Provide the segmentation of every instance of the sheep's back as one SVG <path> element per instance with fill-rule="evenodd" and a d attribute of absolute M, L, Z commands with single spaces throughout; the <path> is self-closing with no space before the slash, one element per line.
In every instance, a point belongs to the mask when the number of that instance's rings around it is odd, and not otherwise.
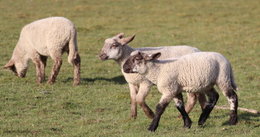
<path fill-rule="evenodd" d="M 137 49 L 147 54 L 153 54 L 159 52 L 161 53 L 161 55 L 159 59 L 175 58 L 180 57 L 184 55 L 190 54 L 195 52 L 199 52 L 201 51 L 196 48 L 184 45 L 179 45 L 181 46 L 171 46 L 155 47 L 151 47 L 141 48 Z"/>
<path fill-rule="evenodd" d="M 185 56 L 184 56 L 179 60 L 175 62 L 178 74 L 177 77 L 177 81 L 183 90 L 190 92 L 195 92 L 209 88 L 215 84 L 217 79 L 219 75 L 220 69 L 219 59 L 220 57 L 219 55 L 212 52 L 204 52 L 206 53 L 199 52 L 201 53 L 196 53 Z"/>
<path fill-rule="evenodd" d="M 52 49 L 53 48 L 58 49 L 62 49 L 68 42 L 71 36 L 71 33 L 76 33 L 75 28 L 72 22 L 65 18 L 61 17 L 49 17 L 51 18 L 47 18 L 35 21 L 25 26 L 22 30 L 19 41 L 22 45 L 28 48 L 28 50 L 33 49 L 34 49 L 41 54 L 44 55 L 48 56 L 49 54 L 48 50 Z"/>

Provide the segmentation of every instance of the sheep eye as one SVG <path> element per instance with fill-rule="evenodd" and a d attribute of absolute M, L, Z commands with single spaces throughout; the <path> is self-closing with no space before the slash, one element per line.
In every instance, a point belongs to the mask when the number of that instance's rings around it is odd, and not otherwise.
<path fill-rule="evenodd" d="M 114 45 L 113 43 L 111 47 L 113 48 L 118 47 L 118 45 L 114 43 Z"/>

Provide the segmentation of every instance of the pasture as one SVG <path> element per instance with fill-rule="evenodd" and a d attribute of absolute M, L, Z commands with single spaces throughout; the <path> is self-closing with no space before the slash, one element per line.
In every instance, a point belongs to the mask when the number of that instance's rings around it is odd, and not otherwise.
<path fill-rule="evenodd" d="M 212 51 L 219 52 L 229 59 L 233 67 L 236 82 L 239 88 L 237 92 L 239 99 L 239 107 L 249 108 L 260 110 L 260 1 L 256 0 L 220 0 L 214 1 L 203 0 L 85 0 L 0 0 L 0 89 L 0 136 L 85 136 L 134 136 L 214 136 L 260 136 L 260 116 L 238 110 L 239 121 L 236 126 L 226 125 L 229 118 L 229 110 L 214 109 L 203 127 L 198 127 L 197 122 L 201 111 L 198 104 L 190 114 L 193 124 L 190 129 L 184 129 L 182 119 L 176 118 L 179 114 L 172 101 L 162 117 L 156 133 L 147 132 L 147 128 L 151 121 L 138 106 L 138 119 L 130 119 L 130 99 L 128 86 L 121 73 L 119 66 L 112 60 L 102 62 L 98 57 L 105 39 L 111 37 L 120 32 L 124 32 L 128 36 L 136 33 L 136 38 L 129 45 L 133 47 L 140 47 L 170 45 L 190 45 L 198 48 L 203 51 Z M 81 85 L 72 87 L 73 75 L 73 68 L 67 61 L 67 54 L 63 56 L 63 64 L 55 85 L 36 84 L 35 67 L 31 61 L 26 78 L 18 78 L 10 72 L 2 68 L 10 59 L 22 27 L 32 21 L 51 16 L 63 16 L 71 20 L 77 26 L 79 52 L 81 56 Z M 146 100 L 149 106 L 154 110 L 161 95 L 154 85 Z M 220 98 L 217 105 L 229 105 L 226 99 L 220 91 Z M 50 72 L 53 63 L 50 58 L 47 63 L 46 79 Z"/>

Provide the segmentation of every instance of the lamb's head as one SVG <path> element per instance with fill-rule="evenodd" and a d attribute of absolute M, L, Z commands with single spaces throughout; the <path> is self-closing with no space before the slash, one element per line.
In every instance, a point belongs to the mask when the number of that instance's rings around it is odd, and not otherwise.
<path fill-rule="evenodd" d="M 119 34 L 111 38 L 106 39 L 103 47 L 99 56 L 101 60 L 113 59 L 117 60 L 118 59 L 122 56 L 123 52 L 122 50 L 123 50 L 122 48 L 134 39 L 135 35 L 128 37 L 124 37 L 124 35 L 123 33 L 119 33 Z"/>
<path fill-rule="evenodd" d="M 27 65 L 20 61 L 16 61 L 12 59 L 4 66 L 5 69 L 9 69 L 10 70 L 17 76 L 22 78 L 26 76 L 27 69 Z"/>
<path fill-rule="evenodd" d="M 136 51 L 132 52 L 130 56 L 126 61 L 123 66 L 123 69 L 125 73 L 135 73 L 144 74 L 146 73 L 148 69 L 147 70 L 148 66 L 147 65 L 149 61 L 157 60 L 161 55 L 161 53 L 160 52 L 153 54 L 148 55 L 148 54 L 143 53 L 139 51 Z"/>

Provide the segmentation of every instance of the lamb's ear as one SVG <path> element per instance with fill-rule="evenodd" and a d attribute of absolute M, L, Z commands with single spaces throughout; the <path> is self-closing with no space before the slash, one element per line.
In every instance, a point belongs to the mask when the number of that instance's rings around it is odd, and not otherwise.
<path fill-rule="evenodd" d="M 152 60 L 157 60 L 161 55 L 161 53 L 159 52 L 157 53 L 145 56 L 145 58 L 144 56 L 145 60 L 149 61 Z"/>
<path fill-rule="evenodd" d="M 122 39 L 124 37 L 124 33 L 120 33 L 115 36 L 118 37 L 120 39 Z"/>
<path fill-rule="evenodd" d="M 14 63 L 16 63 L 12 60 L 10 60 L 4 67 L 4 69 L 9 69 L 14 66 Z"/>
<path fill-rule="evenodd" d="M 134 35 L 129 37 L 123 38 L 120 40 L 121 45 L 125 45 L 129 43 L 133 40 L 134 40 L 135 36 L 135 33 Z"/>

